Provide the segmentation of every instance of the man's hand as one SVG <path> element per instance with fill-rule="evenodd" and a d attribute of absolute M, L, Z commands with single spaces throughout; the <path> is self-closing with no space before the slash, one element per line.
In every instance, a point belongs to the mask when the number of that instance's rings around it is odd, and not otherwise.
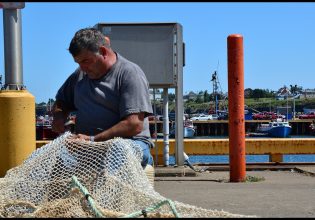
<path fill-rule="evenodd" d="M 79 139 L 83 140 L 90 141 L 90 136 L 89 136 L 82 134 L 74 134 L 72 135 L 68 138 L 73 139 Z"/>

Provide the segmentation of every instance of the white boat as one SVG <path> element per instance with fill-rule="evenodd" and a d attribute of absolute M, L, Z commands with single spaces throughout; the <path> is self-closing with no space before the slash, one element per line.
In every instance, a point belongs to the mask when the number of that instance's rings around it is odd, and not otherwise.
<path fill-rule="evenodd" d="M 257 131 L 257 132 L 261 133 L 265 133 L 272 137 L 288 137 L 291 133 L 292 128 L 287 121 L 277 120 L 276 121 L 272 121 L 267 124 L 263 123 L 258 126 Z"/>
<path fill-rule="evenodd" d="M 193 124 L 193 121 L 191 120 L 185 120 L 184 123 L 184 138 L 192 138 L 194 136 L 195 132 L 195 128 Z M 175 127 L 174 125 L 170 132 L 170 137 L 175 137 Z"/>

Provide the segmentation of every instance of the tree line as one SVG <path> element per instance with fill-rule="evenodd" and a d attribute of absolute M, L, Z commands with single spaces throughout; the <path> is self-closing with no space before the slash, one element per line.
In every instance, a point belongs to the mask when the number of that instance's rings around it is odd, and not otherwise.
<path fill-rule="evenodd" d="M 282 87 L 277 91 L 266 89 L 262 89 L 256 88 L 254 89 L 250 88 L 246 88 L 244 91 L 244 97 L 250 99 L 250 98 L 254 99 L 263 98 L 273 98 L 283 89 L 288 91 L 292 94 L 295 94 L 302 93 L 303 89 L 303 87 L 302 86 L 294 85 L 289 85 L 289 88 L 285 85 Z M 184 99 L 188 102 L 202 103 L 205 102 L 215 101 L 215 96 L 217 96 L 217 99 L 220 100 L 227 99 L 227 93 L 225 94 L 221 92 L 216 94 L 212 93 L 207 90 L 201 90 L 196 93 L 191 91 L 188 94 L 184 95 Z M 171 93 L 169 95 L 169 101 L 171 102 L 175 100 L 175 94 Z"/>

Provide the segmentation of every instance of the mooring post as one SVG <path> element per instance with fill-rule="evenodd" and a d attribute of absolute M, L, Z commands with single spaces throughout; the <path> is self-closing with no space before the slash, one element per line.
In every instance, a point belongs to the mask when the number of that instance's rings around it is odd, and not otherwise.
<path fill-rule="evenodd" d="M 240 182 L 245 181 L 246 177 L 245 147 L 245 131 L 244 108 L 244 76 L 243 53 L 243 36 L 238 34 L 233 34 L 228 36 L 227 40 L 228 58 L 228 99 L 229 121 L 229 153 L 230 175 L 230 182 Z"/>
<path fill-rule="evenodd" d="M 22 44 L 22 18 L 21 11 L 25 6 L 25 2 L 0 2 L 0 8 L 3 8 L 4 51 L 5 69 L 5 83 L 2 89 L 0 87 L 0 138 L 0 177 L 4 177 L 8 170 L 23 163 L 36 148 L 35 107 L 35 97 L 27 91 L 25 85 L 23 85 Z"/>

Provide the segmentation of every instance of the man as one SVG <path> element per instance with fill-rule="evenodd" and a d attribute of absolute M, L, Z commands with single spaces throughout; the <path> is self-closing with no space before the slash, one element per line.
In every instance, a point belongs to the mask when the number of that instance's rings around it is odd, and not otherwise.
<path fill-rule="evenodd" d="M 139 66 L 126 59 L 110 48 L 109 39 L 104 36 L 100 31 L 92 28 L 87 28 L 77 31 L 70 44 L 69 50 L 75 62 L 79 64 L 79 68 L 72 74 L 68 78 L 58 91 L 56 97 L 56 101 L 53 107 L 53 121 L 52 126 L 54 131 L 58 133 L 62 133 L 66 130 L 64 126 L 66 119 L 71 111 L 76 111 L 76 115 L 75 138 L 93 141 L 105 141 L 116 137 L 129 138 L 135 141 L 142 148 L 143 154 L 143 159 L 141 164 L 144 169 L 147 164 L 152 164 L 152 157 L 150 153 L 150 149 L 153 145 L 150 136 L 148 116 L 152 114 L 152 108 L 149 96 L 149 89 L 148 82 L 145 75 Z"/>

